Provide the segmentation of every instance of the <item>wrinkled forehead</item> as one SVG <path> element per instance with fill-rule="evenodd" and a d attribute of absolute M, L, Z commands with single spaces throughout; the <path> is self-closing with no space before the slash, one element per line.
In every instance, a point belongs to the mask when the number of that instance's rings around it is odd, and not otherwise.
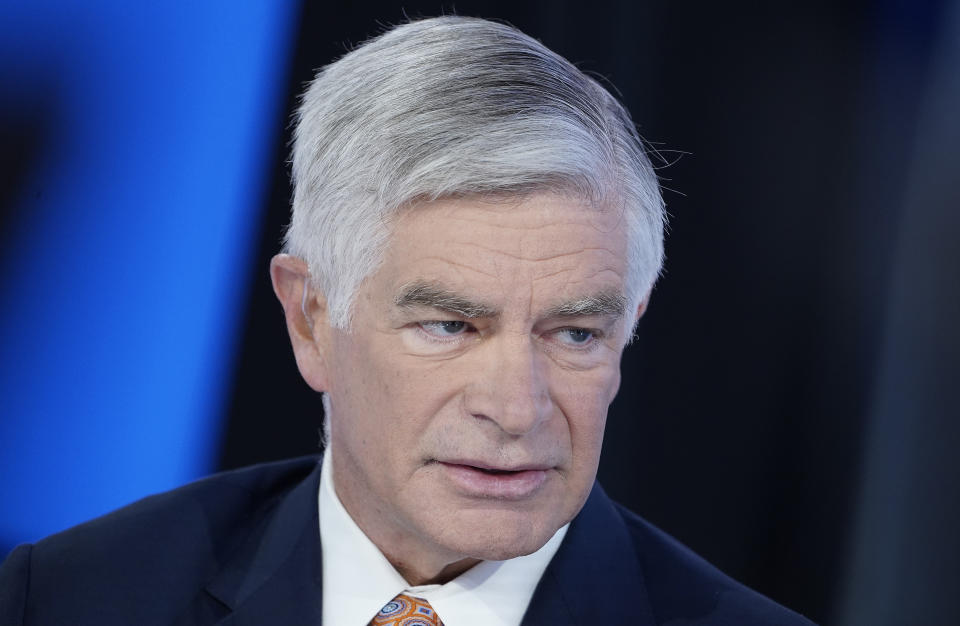
<path fill-rule="evenodd" d="M 589 297 L 600 291 L 606 294 L 624 291 L 627 261 L 627 236 L 621 215 L 607 207 L 597 207 L 568 197 L 551 194 L 536 194 L 519 198 L 446 198 L 406 209 L 391 225 L 386 254 L 382 268 L 391 292 L 397 292 L 415 282 L 440 284 L 468 295 L 502 301 L 523 298 L 546 305 L 559 299 Z"/>

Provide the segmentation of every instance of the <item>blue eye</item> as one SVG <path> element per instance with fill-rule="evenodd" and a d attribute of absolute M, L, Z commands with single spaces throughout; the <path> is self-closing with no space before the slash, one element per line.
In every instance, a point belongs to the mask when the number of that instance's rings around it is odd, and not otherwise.
<path fill-rule="evenodd" d="M 451 337 L 459 335 L 466 331 L 468 327 L 466 322 L 454 320 L 445 320 L 441 321 L 429 321 L 420 323 L 421 328 L 429 334 L 440 337 Z"/>
<path fill-rule="evenodd" d="M 561 340 L 565 343 L 573 345 L 583 345 L 587 343 L 595 337 L 595 333 L 590 330 L 582 328 L 568 328 L 562 330 L 560 333 Z"/>

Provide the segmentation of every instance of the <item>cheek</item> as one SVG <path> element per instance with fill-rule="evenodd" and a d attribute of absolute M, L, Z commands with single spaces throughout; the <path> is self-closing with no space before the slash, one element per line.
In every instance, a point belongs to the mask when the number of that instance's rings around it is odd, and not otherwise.
<path fill-rule="evenodd" d="M 574 376 L 561 387 L 565 391 L 559 399 L 560 407 L 567 419 L 574 456 L 583 461 L 591 460 L 599 457 L 604 431 L 608 408 L 616 393 L 620 381 L 618 368 L 610 368 L 589 377 Z"/>
<path fill-rule="evenodd" d="M 375 335 L 363 337 L 356 335 L 349 335 L 336 344 L 332 360 L 335 371 L 333 378 L 338 382 L 336 391 L 350 397 L 351 404 L 359 406 L 382 403 L 383 399 L 391 397 L 391 393 L 403 387 L 402 373 L 403 369 L 396 363 L 384 341 Z"/>
<path fill-rule="evenodd" d="M 386 335 L 363 343 L 354 343 L 347 359 L 340 359 L 347 367 L 339 378 L 345 399 L 343 412 L 351 416 L 352 421 L 365 423 L 365 438 L 399 450 L 415 444 L 429 428 L 431 423 L 462 387 L 463 369 L 456 361 L 437 361 L 409 355 L 399 348 L 395 337 Z"/>

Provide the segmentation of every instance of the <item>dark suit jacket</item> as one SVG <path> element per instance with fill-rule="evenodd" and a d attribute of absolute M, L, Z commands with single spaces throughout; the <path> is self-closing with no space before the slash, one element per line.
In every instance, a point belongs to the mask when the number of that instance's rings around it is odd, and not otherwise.
<path fill-rule="evenodd" d="M 310 457 L 227 472 L 139 502 L 36 543 L 17 547 L 0 567 L 0 626 L 95 625 L 319 625 L 322 601 L 321 559 L 316 500 L 320 475 L 318 458 Z M 596 485 L 540 582 L 523 621 L 524 625 L 601 624 L 745 625 L 758 624 L 798 625 L 811 623 L 725 576 L 673 539 L 610 500 Z"/>

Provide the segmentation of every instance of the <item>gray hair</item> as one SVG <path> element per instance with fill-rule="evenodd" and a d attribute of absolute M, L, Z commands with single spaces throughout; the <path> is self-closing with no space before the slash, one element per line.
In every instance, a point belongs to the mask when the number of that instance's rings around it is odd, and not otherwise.
<path fill-rule="evenodd" d="M 634 306 L 653 285 L 662 266 L 665 213 L 657 179 L 628 112 L 605 88 L 537 41 L 509 26 L 475 18 L 448 16 L 405 23 L 360 46 L 318 72 L 303 97 L 298 113 L 292 154 L 293 202 L 292 219 L 285 238 L 285 251 L 307 261 L 314 284 L 326 296 L 330 324 L 343 330 L 349 327 L 353 300 L 362 281 L 379 267 L 389 233 L 389 218 L 403 207 L 444 197 L 515 197 L 544 192 L 572 195 L 591 205 L 621 209 L 629 242 L 626 297 Z"/>

